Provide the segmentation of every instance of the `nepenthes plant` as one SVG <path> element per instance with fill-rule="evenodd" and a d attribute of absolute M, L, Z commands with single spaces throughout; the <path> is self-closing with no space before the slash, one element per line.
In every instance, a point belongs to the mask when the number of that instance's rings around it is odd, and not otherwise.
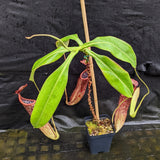
<path fill-rule="evenodd" d="M 112 120 L 115 125 L 115 132 L 118 132 L 123 125 L 126 119 L 127 113 L 130 105 L 130 116 L 135 117 L 140 107 L 143 100 L 149 93 L 149 88 L 145 83 L 139 76 L 136 70 L 137 61 L 136 56 L 131 46 L 126 42 L 118 38 L 111 36 L 106 36 L 98 37 L 88 42 L 84 43 L 80 40 L 77 34 L 70 35 L 62 38 L 58 38 L 52 35 L 44 34 L 36 34 L 25 38 L 29 39 L 42 36 L 53 38 L 56 42 L 56 49 L 37 60 L 33 65 L 30 76 L 29 80 L 33 82 L 39 92 L 38 96 L 33 108 L 30 121 L 34 128 L 40 128 L 46 125 L 50 120 L 51 118 L 54 123 L 52 118 L 59 104 L 65 91 L 66 94 L 66 104 L 70 105 L 74 105 L 78 103 L 82 98 L 85 93 L 87 86 L 89 87 L 88 100 L 89 106 L 94 120 L 99 121 L 99 117 L 96 112 L 90 101 L 90 88 L 92 84 L 92 80 L 90 76 L 90 66 L 89 57 L 93 58 L 100 69 L 102 74 L 112 87 L 116 90 L 121 94 L 118 106 L 115 110 L 113 114 Z M 84 53 L 84 58 L 81 62 L 86 66 L 86 70 L 83 71 L 77 83 L 76 89 L 73 92 L 69 100 L 66 92 L 66 88 L 68 80 L 69 72 L 69 68 L 72 61 L 79 52 Z M 147 88 L 147 93 L 143 96 L 137 108 L 136 106 L 139 95 L 140 89 L 138 86 L 138 82 L 134 80 L 130 77 L 129 73 L 113 60 L 107 56 L 96 53 L 88 47 L 97 48 L 110 53 L 116 58 L 120 60 L 128 63 L 134 68 L 135 72 L 138 77 Z M 48 77 L 45 81 L 41 89 L 39 89 L 36 83 L 34 78 L 36 70 L 43 66 L 48 65 L 55 62 L 65 55 L 68 52 L 64 62 L 55 70 Z M 69 41 L 72 40 L 76 42 L 78 46 L 70 46 Z M 60 136 L 56 136 L 58 133 L 54 124 L 54 129 L 55 139 Z M 16 93 L 20 95 L 21 89 L 19 89 Z"/>

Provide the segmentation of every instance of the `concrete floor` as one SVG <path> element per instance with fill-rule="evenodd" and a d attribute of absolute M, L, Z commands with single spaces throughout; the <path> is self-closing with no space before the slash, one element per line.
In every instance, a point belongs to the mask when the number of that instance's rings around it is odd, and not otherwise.
<path fill-rule="evenodd" d="M 109 153 L 100 153 L 96 155 L 91 154 L 88 148 L 86 137 L 85 128 L 77 129 L 75 128 L 69 131 L 65 132 L 60 132 L 60 139 L 56 141 L 53 141 L 47 138 L 37 129 L 27 129 L 13 130 L 1 131 L 0 136 L 0 160 L 160 160 L 160 125 L 156 125 L 152 124 L 153 125 L 133 126 L 124 126 L 121 132 L 117 133 L 114 137 L 112 142 L 111 149 Z"/>

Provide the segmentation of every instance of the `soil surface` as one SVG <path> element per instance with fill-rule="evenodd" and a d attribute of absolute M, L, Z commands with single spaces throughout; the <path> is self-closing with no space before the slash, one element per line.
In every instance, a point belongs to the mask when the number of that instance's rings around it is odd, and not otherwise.
<path fill-rule="evenodd" d="M 114 132 L 111 121 L 109 118 L 104 118 L 98 121 L 94 120 L 90 120 L 86 122 L 86 127 L 87 125 L 88 131 L 90 136 L 95 136 L 107 134 L 112 133 Z"/>

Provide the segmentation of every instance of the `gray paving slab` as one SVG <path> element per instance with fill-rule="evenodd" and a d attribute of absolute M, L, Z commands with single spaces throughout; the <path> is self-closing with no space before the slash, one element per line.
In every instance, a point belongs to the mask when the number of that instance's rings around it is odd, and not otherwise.
<path fill-rule="evenodd" d="M 37 129 L 30 129 L 8 130 L 0 132 L 0 159 L 5 160 L 76 160 L 91 160 L 89 159 L 96 160 L 160 160 L 160 125 L 155 125 L 151 125 L 135 126 L 124 127 L 121 132 L 118 133 L 114 136 L 110 152 L 108 153 L 100 153 L 96 155 L 92 155 L 89 151 L 86 138 L 85 128 L 80 128 L 69 130 L 65 132 L 60 132 L 60 139 L 56 141 L 51 140 L 47 138 Z"/>

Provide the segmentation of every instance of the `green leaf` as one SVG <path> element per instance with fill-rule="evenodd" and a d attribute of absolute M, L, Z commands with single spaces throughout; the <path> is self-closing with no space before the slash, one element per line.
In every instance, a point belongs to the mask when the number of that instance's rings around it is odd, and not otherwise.
<path fill-rule="evenodd" d="M 82 48 L 95 47 L 103 50 L 108 51 L 114 56 L 116 57 L 116 58 L 129 63 L 131 64 L 133 68 L 136 68 L 137 63 L 136 58 L 136 56 L 132 48 L 129 44 L 122 40 L 115 37 L 109 36 L 105 36 L 103 37 L 98 37 L 91 41 L 82 45 Z"/>
<path fill-rule="evenodd" d="M 48 77 L 43 85 L 41 90 L 39 94 L 35 105 L 31 116 L 31 122 L 34 128 L 39 128 L 45 125 L 50 119 L 54 113 L 59 104 L 62 97 L 67 84 L 68 78 L 68 74 L 69 66 L 71 62 L 74 57 L 78 52 L 79 51 L 75 51 L 71 52 L 64 63 Z"/>
<path fill-rule="evenodd" d="M 42 66 L 47 65 L 56 61 L 60 58 L 61 58 L 63 54 L 67 52 L 68 50 L 63 47 L 60 47 L 55 50 L 49 53 L 43 57 L 37 60 L 34 64 L 32 68 L 29 80 L 33 82 L 34 82 L 34 75 L 36 70 Z"/>
<path fill-rule="evenodd" d="M 71 34 L 73 35 L 69 35 L 65 37 L 61 38 L 61 39 L 65 44 L 67 47 L 69 44 L 69 40 L 73 40 L 77 42 L 78 45 L 83 45 L 83 43 L 79 38 L 77 34 Z M 57 41 L 56 43 L 57 49 L 59 46 L 63 46 L 62 45 L 60 41 Z"/>
<path fill-rule="evenodd" d="M 131 80 L 131 79 L 127 71 L 126 71 L 115 62 L 108 57 L 103 55 L 99 55 L 88 49 L 86 49 L 87 53 L 94 58 L 97 64 L 101 70 L 103 74 L 106 79 L 110 84 L 110 85 L 123 95 L 127 97 L 132 97 L 133 90 L 133 86 Z"/>

